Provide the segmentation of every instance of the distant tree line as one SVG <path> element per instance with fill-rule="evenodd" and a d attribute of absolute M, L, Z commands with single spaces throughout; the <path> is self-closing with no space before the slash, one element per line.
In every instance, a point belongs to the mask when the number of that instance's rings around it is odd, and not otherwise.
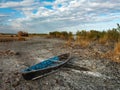
<path fill-rule="evenodd" d="M 78 42 L 82 40 L 93 41 L 98 41 L 102 43 L 108 42 L 111 41 L 116 42 L 120 41 L 120 25 L 118 24 L 117 23 L 117 28 L 110 29 L 105 31 L 101 31 L 93 30 L 88 31 L 84 30 L 78 31 L 76 33 L 76 39 Z M 54 38 L 59 38 L 67 40 L 71 39 L 72 41 L 74 38 L 74 36 L 72 32 L 63 31 L 61 32 L 55 31 L 53 32 L 49 32 L 49 37 Z"/>
<path fill-rule="evenodd" d="M 118 42 L 120 39 L 120 25 L 118 24 L 116 25 L 119 27 L 111 29 L 110 29 L 106 31 L 102 31 L 92 30 L 88 31 L 84 30 L 80 31 L 77 31 L 76 36 L 77 34 L 77 39 L 83 39 L 92 40 L 96 40 L 109 41 L 113 41 Z"/>
<path fill-rule="evenodd" d="M 43 36 L 47 36 L 49 34 L 41 33 L 29 33 L 29 36 L 38 36 L 42 37 Z"/>
<path fill-rule="evenodd" d="M 73 37 L 73 33 L 71 32 L 62 31 L 62 32 L 55 31 L 53 32 L 49 32 L 49 37 L 52 38 L 58 38 L 62 39 L 67 40 L 71 39 L 72 41 Z"/>
<path fill-rule="evenodd" d="M 93 30 L 87 31 L 83 30 L 81 31 L 77 31 L 77 33 L 76 34 L 78 39 L 85 39 L 94 40 L 98 40 L 102 38 L 106 39 L 108 41 L 118 41 L 120 33 L 119 33 L 117 29 L 113 28 L 112 30 L 104 31 L 99 31 Z"/>

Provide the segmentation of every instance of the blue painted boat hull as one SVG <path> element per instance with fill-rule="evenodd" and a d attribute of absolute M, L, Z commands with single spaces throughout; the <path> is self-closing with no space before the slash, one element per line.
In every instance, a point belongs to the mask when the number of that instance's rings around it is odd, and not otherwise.
<path fill-rule="evenodd" d="M 44 61 L 34 65 L 23 70 L 22 71 L 22 75 L 25 80 L 33 80 L 38 78 L 43 77 L 52 72 L 53 71 L 58 69 L 64 65 L 69 61 L 71 57 L 69 53 L 65 53 L 67 54 L 64 54 L 50 58 Z"/>

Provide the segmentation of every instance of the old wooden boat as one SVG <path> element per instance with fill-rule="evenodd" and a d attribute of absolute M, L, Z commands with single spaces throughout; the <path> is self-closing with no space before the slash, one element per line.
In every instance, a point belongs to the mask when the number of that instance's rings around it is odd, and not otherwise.
<path fill-rule="evenodd" d="M 70 59 L 71 57 L 70 53 L 65 53 L 67 54 L 58 55 L 60 56 L 55 56 L 46 60 L 44 60 L 44 61 L 34 65 L 23 70 L 22 71 L 22 75 L 25 80 L 35 80 L 35 79 L 43 77 L 55 71 L 59 68 L 66 64 Z"/>

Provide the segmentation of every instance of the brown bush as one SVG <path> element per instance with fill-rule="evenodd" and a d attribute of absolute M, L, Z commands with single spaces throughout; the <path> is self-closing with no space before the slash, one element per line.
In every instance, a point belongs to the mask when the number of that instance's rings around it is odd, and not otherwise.
<path fill-rule="evenodd" d="M 114 50 L 114 54 L 120 55 L 120 42 L 119 42 L 115 44 Z"/>
<path fill-rule="evenodd" d="M 20 38 L 19 36 L 18 41 L 25 41 L 25 38 L 21 37 Z"/>
<path fill-rule="evenodd" d="M 101 44 L 106 44 L 108 40 L 108 38 L 105 34 L 102 38 L 100 38 L 98 42 Z"/>
<path fill-rule="evenodd" d="M 27 32 L 19 31 L 18 33 L 18 37 L 25 36 L 23 37 L 28 37 L 28 33 Z"/>
<path fill-rule="evenodd" d="M 90 41 L 88 40 L 84 40 L 83 39 L 75 41 L 75 45 L 79 45 L 84 48 L 88 47 L 90 45 Z"/>

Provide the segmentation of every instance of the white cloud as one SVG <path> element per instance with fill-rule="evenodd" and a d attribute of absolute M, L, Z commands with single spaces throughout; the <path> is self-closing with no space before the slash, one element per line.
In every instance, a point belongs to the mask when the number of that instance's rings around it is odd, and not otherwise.
<path fill-rule="evenodd" d="M 38 2 L 34 2 L 34 0 L 24 0 L 20 2 L 9 1 L 9 0 L 7 1 L 9 2 L 6 2 L 0 3 L 0 8 L 12 8 L 16 10 L 22 11 L 26 16 L 32 13 L 33 10 L 37 8 L 37 6 L 39 3 Z"/>
<path fill-rule="evenodd" d="M 0 34 L 1 32 L 4 33 L 16 33 L 17 32 L 14 28 L 10 26 L 0 25 Z"/>
<path fill-rule="evenodd" d="M 1 3 L 0 6 L 1 8 L 6 7 L 11 7 L 17 10 L 19 10 L 23 12 L 25 16 L 24 18 L 22 17 L 19 18 L 11 21 L 13 22 L 11 23 L 12 27 L 17 28 L 32 30 L 32 31 L 35 29 L 39 31 L 40 29 L 48 31 L 49 30 L 56 30 L 61 27 L 69 27 L 79 25 L 92 23 L 107 22 L 111 21 L 118 20 L 120 21 L 120 0 L 98 0 L 100 1 L 96 0 L 57 0 L 54 2 L 34 2 L 34 0 L 24 0 L 20 2 L 11 2 Z M 48 5 L 52 5 L 53 8 L 52 9 L 50 8 L 44 7 Z M 33 13 L 33 10 L 37 10 L 36 13 Z"/>
<path fill-rule="evenodd" d="M 34 1 L 32 0 L 24 0 L 20 2 L 9 1 L 4 3 L 5 2 L 1 3 L 0 4 L 0 8 L 7 8 L 11 7 L 14 8 L 18 7 L 31 6 L 32 3 L 33 5 Z"/>
<path fill-rule="evenodd" d="M 0 17 L 3 17 L 10 16 L 5 14 L 0 14 Z"/>

